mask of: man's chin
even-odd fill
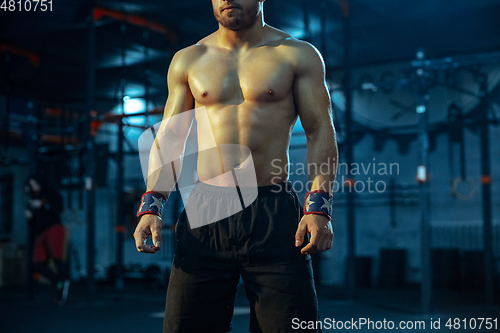
[[[240,20],[236,19],[230,19],[226,20],[222,20],[218,22],[224,27],[228,29],[234,30],[238,30],[241,29],[241,24]]]

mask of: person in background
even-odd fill
[[[64,305],[67,299],[68,292],[70,283],[65,251],[67,238],[65,227],[62,225],[60,215],[63,208],[63,202],[62,197],[59,192],[44,182],[42,177],[38,176],[30,176],[27,180],[25,186],[25,191],[28,196],[27,206],[25,211],[25,215],[28,221],[29,226],[32,230],[34,238],[33,251],[33,271],[44,276],[48,279],[56,286],[57,292],[57,297],[56,302],[60,305]],[[51,259],[58,271],[54,272],[49,266]]]

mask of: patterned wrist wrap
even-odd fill
[[[332,198],[329,193],[321,190],[317,190],[315,191],[311,191],[306,193],[305,197],[304,212],[305,215],[313,214],[324,215],[331,219],[332,202]]]
[[[141,199],[141,204],[137,213],[138,218],[139,217],[146,214],[151,214],[156,215],[162,218],[163,209],[166,202],[166,198],[160,193],[152,191],[147,191],[149,192],[144,193]]]

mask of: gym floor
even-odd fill
[[[37,286],[34,300],[26,300],[26,290],[21,287],[0,289],[0,332],[5,333],[84,333],[161,332],[166,291],[164,288],[147,289],[141,284],[127,285],[125,291],[118,293],[109,285],[97,285],[95,300],[91,303],[86,302],[86,287],[74,282],[71,286],[68,301],[64,307],[53,304],[54,290],[47,286]],[[432,315],[419,315],[419,290],[415,288],[397,289],[360,289],[356,301],[348,301],[342,296],[344,291],[330,287],[319,287],[318,292],[321,318],[327,325],[334,318],[337,322],[341,321],[358,322],[352,331],[364,332],[374,330],[381,332],[388,332],[393,330],[383,327],[383,320],[387,320],[386,327],[390,325],[389,321],[394,322],[395,330],[402,320],[407,325],[414,325],[413,332],[429,332],[438,330],[435,322],[440,318],[440,330],[458,332],[500,332],[500,307],[498,303],[488,306],[482,303],[482,291],[468,291],[436,290],[434,294],[434,310]],[[233,319],[233,333],[248,333],[249,309],[243,287],[241,285],[238,294]],[[496,318],[497,329],[487,329],[484,320],[482,329],[478,329],[480,320],[472,318]],[[445,326],[450,318],[460,318],[460,328]],[[363,318],[372,321],[372,325],[382,325],[380,329],[365,325],[360,327]],[[464,328],[464,317],[468,325],[477,322],[476,329]],[[425,328],[417,328],[416,321],[424,321]],[[326,325],[323,332],[338,331],[341,329],[328,329]],[[431,320],[435,326],[431,330]]]

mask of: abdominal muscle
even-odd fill
[[[285,101],[270,103],[259,103],[246,101],[238,105],[220,104],[205,106],[207,112],[209,124],[203,124],[198,117],[198,157],[197,168],[200,181],[217,186],[234,186],[234,176],[232,170],[236,171],[238,185],[243,187],[255,185],[254,181],[257,180],[257,186],[263,186],[281,182],[287,179],[288,148],[292,126],[297,118],[292,103]]]

